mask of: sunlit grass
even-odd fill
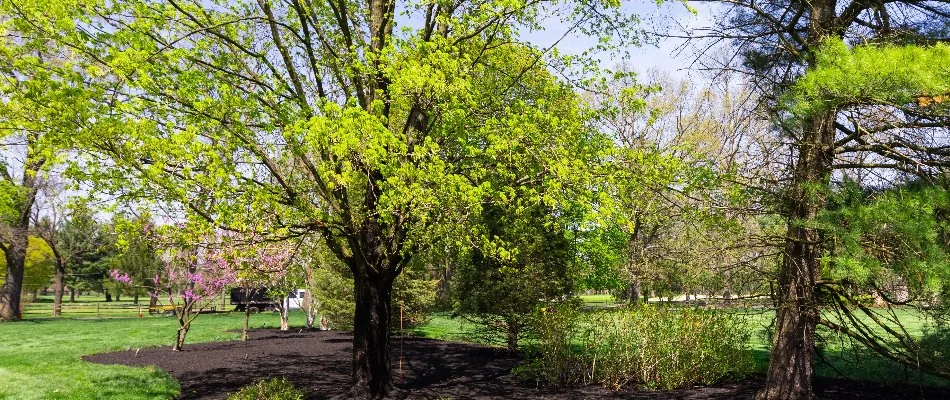
[[[154,368],[137,368],[94,364],[80,360],[81,356],[104,352],[158,346],[169,346],[173,344],[177,327],[176,318],[154,316],[141,318],[81,319],[33,319],[20,322],[0,324],[0,338],[4,338],[0,350],[0,399],[164,399],[176,397],[180,389],[178,383],[165,372]],[[241,313],[202,315],[197,318],[188,338],[188,343],[237,340],[242,322]],[[279,317],[271,312],[252,315],[251,324],[254,328],[279,326]],[[291,324],[299,326],[304,324],[303,313],[291,313]]]

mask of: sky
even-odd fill
[[[689,7],[696,9],[695,15],[681,2],[666,2],[660,5],[650,1],[625,2],[623,7],[625,11],[634,13],[640,17],[641,27],[649,32],[672,33],[682,34],[684,29],[688,30],[711,25],[718,7],[710,3],[689,3]],[[668,38],[657,38],[657,44],[643,44],[638,47],[627,48],[631,55],[630,66],[639,73],[655,70],[662,71],[674,78],[702,79],[698,70],[690,67],[692,59],[689,51],[677,51],[684,41],[680,39]],[[542,48],[550,47],[570,28],[555,18],[550,18],[545,23],[547,30],[524,33],[524,38]],[[561,53],[578,54],[596,45],[596,38],[574,35],[566,38],[555,46]],[[621,60],[609,56],[601,61],[605,67],[614,68]],[[682,25],[675,28],[673,22]]]

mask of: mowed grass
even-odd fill
[[[93,364],[81,360],[81,356],[105,352],[157,346],[173,345],[178,321],[173,317],[152,316],[140,318],[78,319],[30,319],[20,322],[0,324],[0,367],[0,399],[167,399],[176,397],[180,389],[178,383],[166,373],[156,368],[138,368]],[[241,313],[200,315],[195,321],[187,343],[238,340],[243,317]],[[274,313],[262,313],[251,316],[251,326],[255,328],[279,326],[279,317]],[[301,312],[291,312],[291,326],[302,326],[305,318]]]
[[[0,338],[5,338],[0,347],[0,399],[166,399],[178,396],[179,384],[163,371],[153,368],[138,368],[92,364],[81,360],[81,356],[103,352],[159,346],[170,346],[174,340],[178,322],[172,317],[146,316],[142,318],[109,318],[57,319],[32,317],[26,321],[0,324]],[[928,376],[852,347],[849,343],[825,332],[822,336],[820,349],[829,364],[818,362],[816,372],[820,375],[889,382],[906,382],[930,385],[947,385],[948,381]],[[188,338],[188,343],[237,340],[242,322],[241,313],[199,315]],[[412,334],[446,340],[476,342],[480,341],[474,323],[443,313],[436,313],[424,324],[411,330]],[[761,371],[767,367],[769,344],[766,332],[772,321],[772,312],[754,312],[728,311],[741,314],[753,334],[749,342]],[[925,319],[911,311],[899,311],[905,326],[913,335],[920,335],[927,325]],[[253,328],[278,327],[278,316],[273,313],[253,314],[251,322]],[[291,326],[302,326],[305,318],[301,312],[291,312]]]

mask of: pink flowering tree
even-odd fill
[[[233,265],[228,259],[226,250],[216,246],[216,242],[208,241],[196,246],[168,250],[164,277],[157,275],[155,279],[155,288],[164,287],[170,303],[174,304],[179,325],[174,351],[180,351],[193,321],[196,317],[230,286],[237,280]]]
[[[153,290],[152,295],[156,297],[165,295],[178,319],[178,327],[173,351],[181,351],[193,322],[201,312],[213,304],[214,300],[237,282],[237,272],[231,251],[220,233],[211,233],[198,236],[198,240],[189,240],[187,244],[180,241],[175,242],[169,239],[181,233],[170,230],[165,235],[155,234],[152,239],[165,244],[158,247],[165,249],[160,256],[163,266],[161,272],[153,276],[148,286]],[[110,274],[114,281],[121,284],[132,285],[134,280],[128,273],[114,269]]]

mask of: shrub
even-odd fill
[[[228,400],[302,400],[304,397],[304,393],[285,378],[273,378],[271,379],[258,381],[242,388],[237,392],[228,396]]]
[[[752,370],[752,359],[748,344],[749,334],[741,318],[722,312],[649,306],[642,306],[623,310],[581,313],[569,308],[554,308],[542,313],[537,320],[537,348],[531,361],[516,372],[523,379],[534,379],[554,385],[570,383],[598,383],[616,390],[629,383],[638,383],[648,388],[668,390],[700,384],[709,385],[728,379],[741,377]]]
[[[931,360],[932,363],[944,369],[950,369],[950,328],[946,327],[928,327],[924,332],[918,343],[920,348],[920,354],[921,358]]]
[[[570,303],[554,304],[539,308],[535,317],[533,333],[538,344],[535,348],[536,354],[536,362],[527,368],[534,368],[535,380],[558,385],[574,383],[583,380],[583,360],[574,341],[577,336],[581,318],[578,305]]]

